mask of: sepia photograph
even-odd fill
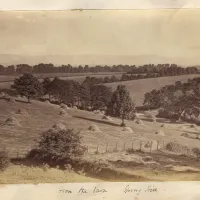
[[[0,184],[45,183],[116,182],[200,181],[200,20],[200,9],[153,9],[151,10],[88,10],[54,11],[0,11],[0,180]]]

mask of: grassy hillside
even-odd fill
[[[192,78],[200,76],[200,75],[183,75],[181,76],[162,77],[157,78],[143,79],[138,80],[126,81],[110,83],[106,84],[108,86],[112,87],[113,90],[115,90],[117,86],[117,85],[121,84],[126,85],[127,88],[130,92],[133,99],[134,99],[137,106],[141,106],[143,104],[144,98],[144,94],[154,89],[158,89],[166,85],[174,84],[177,81],[185,82],[190,78]]]
[[[172,124],[168,121],[164,119],[157,119],[157,122],[149,122],[149,113],[139,113],[138,116],[143,122],[143,124],[136,124],[135,121],[126,121],[128,127],[132,128],[133,132],[124,131],[119,125],[121,121],[115,118],[111,121],[103,120],[101,114],[95,114],[91,112],[83,111],[73,108],[67,110],[68,116],[63,116],[59,115],[60,107],[49,103],[34,101],[30,104],[25,103],[20,97],[14,102],[10,102],[0,99],[0,147],[6,147],[10,157],[22,157],[30,150],[35,147],[39,134],[49,129],[56,123],[61,122],[70,128],[80,131],[83,138],[82,144],[88,147],[89,152],[85,154],[83,159],[88,162],[107,163],[111,168],[94,176],[88,173],[87,177],[93,177],[96,179],[87,178],[74,172],[72,172],[69,176],[67,172],[56,169],[47,169],[44,182],[68,182],[94,181],[97,179],[112,181],[139,181],[158,180],[162,181],[167,180],[200,180],[199,169],[200,171],[200,165],[198,161],[189,157],[176,156],[177,153],[190,155],[193,151],[188,150],[200,146],[200,140],[195,138],[199,133],[199,128],[195,129],[186,124]],[[5,183],[6,181],[15,183],[24,182],[39,182],[41,178],[37,175],[43,172],[38,167],[11,165],[4,173],[0,173],[0,179]],[[154,142],[159,142],[159,148],[163,148],[167,144],[172,141],[178,144],[184,144],[188,146],[176,146],[172,148],[173,152],[169,153],[164,150],[157,152],[155,144],[151,154],[149,147],[144,146],[151,141]],[[15,117],[20,126],[16,125],[11,126],[8,124],[4,124],[7,118],[11,117]],[[147,153],[134,152],[127,153],[124,149],[133,149],[138,150],[142,143],[142,151]],[[182,132],[193,133],[194,138],[186,138],[181,136]],[[101,131],[92,131],[87,129],[93,124],[97,125]],[[25,110],[28,115],[15,114],[18,108]],[[158,131],[164,131],[164,136],[155,133]],[[191,174],[187,170],[196,171]],[[117,173],[111,173],[111,170],[117,171]],[[99,153],[96,155],[97,147]],[[160,126],[165,123],[165,127]],[[117,143],[117,153],[115,150]],[[178,170],[182,172],[175,173]],[[107,145],[107,153],[105,152]],[[150,161],[145,159],[150,158]],[[145,171],[145,177],[143,174]]]

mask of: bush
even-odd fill
[[[10,160],[8,155],[6,151],[0,151],[0,170],[3,171],[9,166],[10,162]]]
[[[41,134],[41,137],[39,138],[38,145],[38,149],[34,149],[29,153],[27,157],[30,158],[40,157],[40,161],[42,160],[46,162],[54,160],[63,159],[71,159],[75,157],[80,157],[84,154],[85,150],[85,149],[81,144],[81,136],[72,129],[68,129],[66,130],[62,129],[58,130],[54,129],[51,129]]]

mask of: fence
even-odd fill
[[[160,140],[154,141],[156,140],[151,141],[147,141],[137,140],[138,141],[126,142],[107,143],[104,145],[98,145],[98,144],[95,146],[85,146],[86,148],[86,152],[89,154],[101,154],[117,152],[129,151],[135,152],[133,151],[150,152],[155,151],[165,147],[167,143],[167,142],[163,140],[161,142]]]
[[[136,151],[145,152],[151,152],[164,148],[167,144],[169,142],[162,140],[145,141],[143,140],[135,140],[133,141],[116,142],[110,143],[106,143],[103,145],[101,144],[100,146],[99,144],[95,145],[84,145],[86,149],[86,153],[89,154],[102,154],[118,152],[122,152],[127,151],[132,152]],[[31,149],[15,149],[14,151],[10,151],[9,156],[12,158],[25,158],[27,154]]]

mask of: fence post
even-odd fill
[[[142,151],[142,141],[140,141],[140,151]]]
[[[118,143],[116,141],[116,146],[115,150],[118,151]]]
[[[152,151],[152,147],[153,143],[151,140],[150,151],[151,152]]]
[[[159,141],[157,141],[157,151],[159,148]]]
[[[126,143],[124,141],[124,151],[126,148]]]
[[[108,143],[106,143],[106,154],[108,151]]]
[[[132,143],[132,152],[133,150],[133,141]]]
[[[98,155],[99,151],[99,146],[97,144],[97,148],[96,152]]]

